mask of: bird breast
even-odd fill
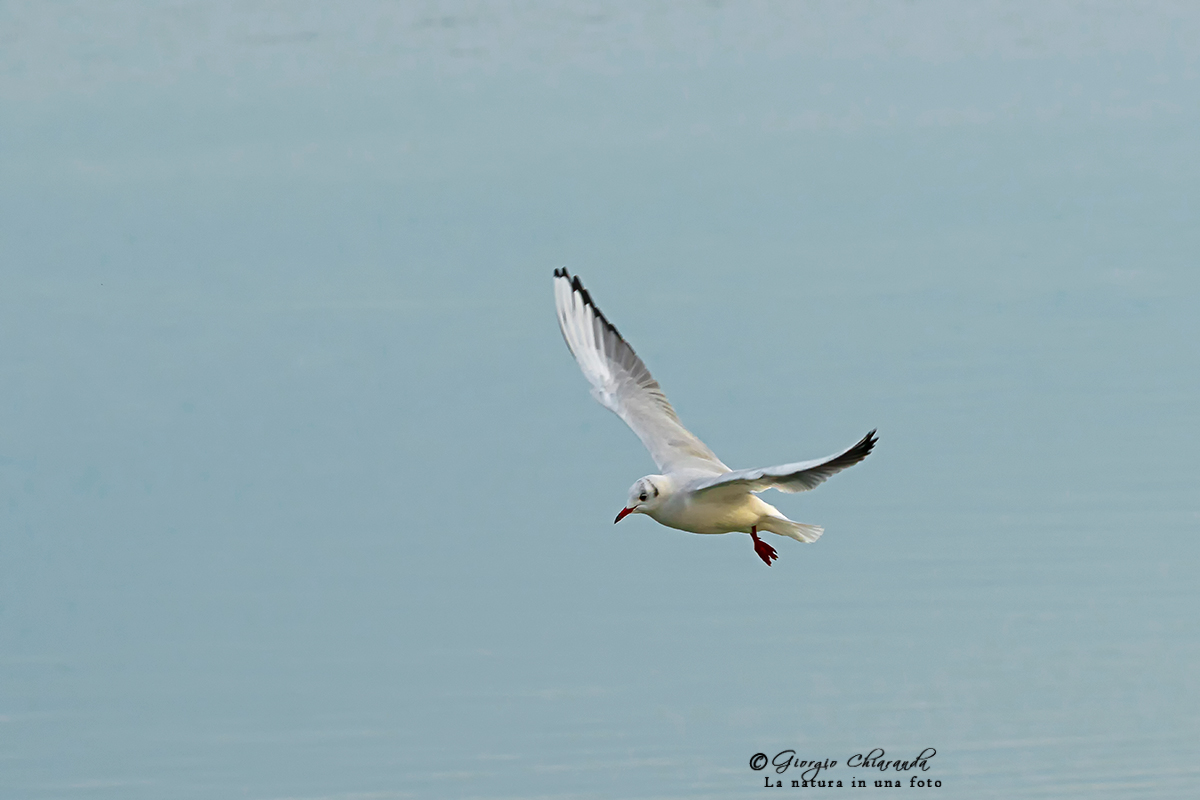
[[[707,492],[696,494],[682,490],[649,515],[661,524],[678,529],[701,534],[718,534],[738,531],[747,532],[764,516],[774,510],[755,495],[748,492],[731,495],[726,492]]]

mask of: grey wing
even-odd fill
[[[736,487],[754,492],[761,492],[771,488],[790,493],[812,490],[834,474],[858,463],[868,456],[877,442],[876,431],[872,430],[856,444],[837,454],[825,458],[765,468],[733,471],[698,482],[690,487],[693,492],[703,492],[724,487]]]
[[[592,393],[598,402],[618,415],[641,440],[662,472],[667,473],[685,469],[700,469],[715,473],[728,472],[727,468],[713,452],[683,426],[658,384],[636,353],[594,304],[577,276],[573,278],[564,269],[554,271],[555,296],[558,320],[564,339],[592,388]]]

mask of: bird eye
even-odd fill
[[[647,494],[643,492],[640,496],[640,500],[642,501],[646,501],[648,496],[647,495]]]

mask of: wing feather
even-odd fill
[[[690,488],[695,492],[703,492],[725,488],[738,488],[758,493],[773,488],[784,492],[793,493],[814,489],[834,474],[858,463],[868,456],[877,442],[876,431],[872,430],[856,444],[839,453],[825,458],[764,468],[733,471],[692,484]]]
[[[727,468],[709,448],[683,426],[658,383],[631,347],[595,305],[577,276],[572,277],[563,269],[554,271],[556,309],[560,328],[567,345],[590,384],[596,400],[619,416],[641,440],[662,472],[668,473],[686,469],[697,469],[713,473],[729,472]]]

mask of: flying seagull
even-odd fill
[[[757,536],[760,529],[807,543],[815,542],[824,531],[821,527],[792,521],[771,505],[761,500],[756,494],[772,488],[791,493],[813,489],[835,473],[861,462],[872,450],[877,441],[874,429],[848,449],[826,458],[755,469],[731,470],[702,442],[683,426],[659,385],[635,352],[595,305],[579,278],[562,269],[553,272],[558,320],[564,339],[592,388],[592,394],[600,404],[617,414],[643,442],[662,474],[644,476],[632,485],[627,503],[613,522],[618,522],[630,514],[646,514],[663,525],[698,534],[749,533],[756,553],[768,566],[779,557],[775,549]]]

